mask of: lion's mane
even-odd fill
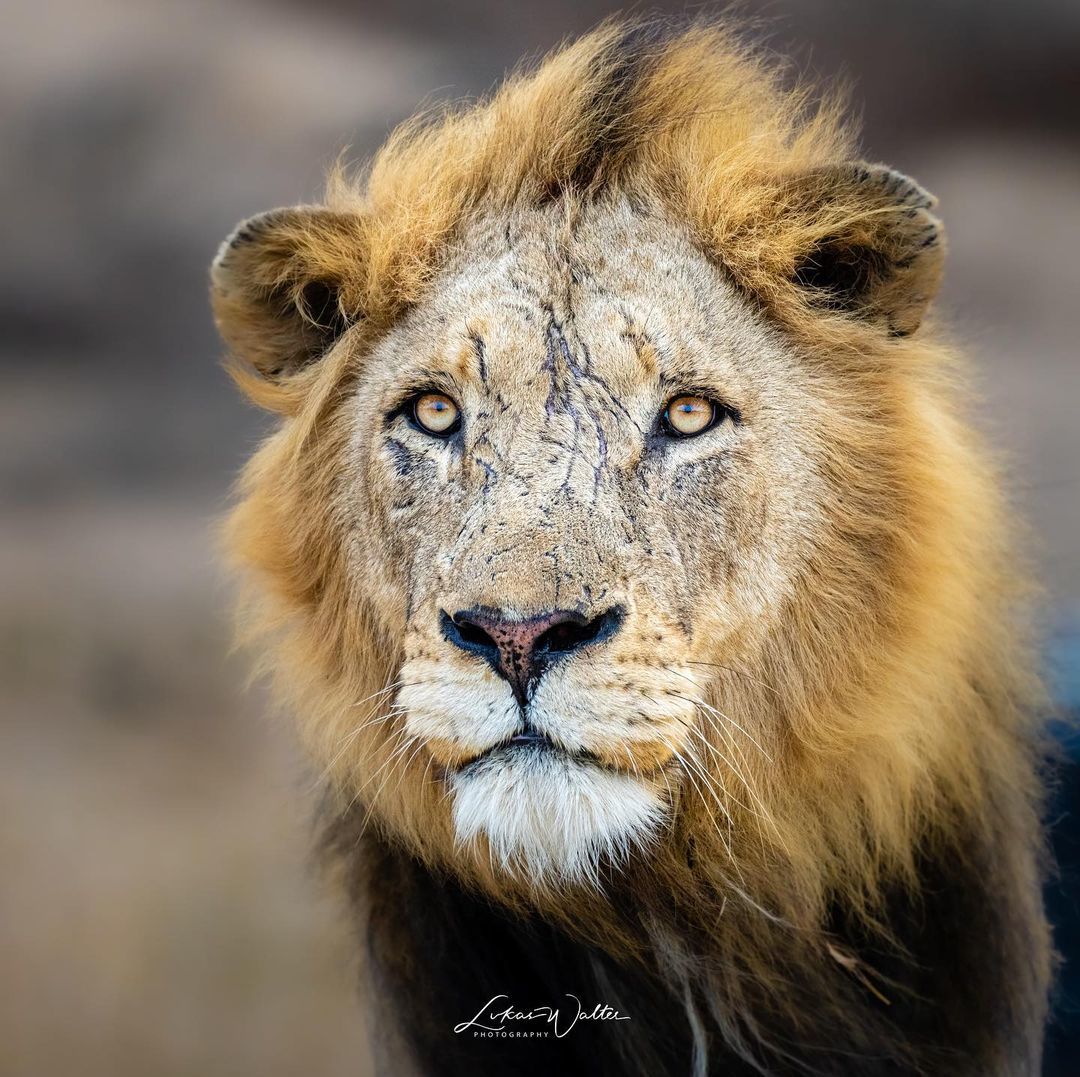
[[[347,862],[365,825],[413,860],[524,917],[537,917],[624,965],[654,970],[687,1012],[700,1066],[709,1055],[712,1026],[748,1065],[784,1068],[794,1045],[839,1028],[853,1052],[893,1042],[894,1058],[905,1058],[904,1035],[891,1033],[912,987],[898,972],[908,940],[895,922],[917,920],[942,861],[994,898],[972,912],[1011,970],[996,1012],[1020,1039],[1042,1020],[1050,948],[1039,902],[1037,722],[1040,698],[1025,627],[1026,584],[992,459],[969,425],[963,363],[933,323],[915,328],[892,294],[917,270],[922,288],[936,285],[940,232],[880,240],[881,202],[835,176],[854,156],[854,136],[835,97],[816,98],[715,26],[698,25],[664,38],[643,27],[610,24],[508,80],[489,101],[417,118],[399,127],[362,175],[334,172],[322,213],[283,223],[270,257],[263,251],[243,286],[218,284],[217,316],[238,357],[235,374],[252,396],[285,418],[248,466],[228,531],[232,551],[257,580],[258,598],[246,607],[245,632],[268,641],[269,660],[332,784],[333,843]],[[430,784],[402,782],[380,799],[359,786],[357,759],[382,760],[378,724],[339,751],[354,705],[391,680],[400,640],[370,613],[364,586],[344,572],[333,463],[344,444],[337,413],[355,372],[340,348],[313,366],[295,360],[333,324],[351,325],[351,355],[424,298],[469,221],[554,199],[582,202],[616,194],[668,213],[798,348],[823,394],[820,464],[831,494],[834,545],[821,549],[770,629],[759,669],[716,672],[731,711],[754,716],[764,751],[741,751],[745,786],[733,785],[721,815],[703,798],[688,796],[650,857],[628,864],[594,892],[534,886],[458,856]],[[878,251],[876,304],[894,320],[856,316],[804,286],[822,244]],[[926,227],[928,203],[914,199],[901,209]],[[291,301],[301,316],[282,328],[277,315]],[[240,234],[229,256],[248,257]]]

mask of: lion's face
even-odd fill
[[[925,702],[941,695],[943,657],[953,662],[955,699],[978,684],[961,659],[983,583],[957,573],[957,553],[980,543],[979,470],[937,373],[943,354],[914,335],[940,278],[943,243],[931,196],[902,174],[857,160],[831,106],[815,112],[717,35],[695,32],[629,61],[618,30],[605,29],[551,58],[535,75],[511,80],[489,103],[397,131],[358,183],[332,183],[327,204],[274,211],[245,221],[222,247],[211,274],[214,311],[244,388],[282,421],[248,466],[230,531],[233,554],[256,571],[265,601],[248,623],[263,638],[315,756],[341,795],[418,854],[487,884],[577,879],[656,840],[672,871],[692,863],[805,881],[796,905],[865,839],[900,849],[927,760],[956,759],[941,747],[950,729]]]
[[[737,670],[755,666],[753,651],[814,541],[820,497],[814,450],[815,405],[795,355],[677,229],[619,203],[566,223],[557,207],[516,215],[471,235],[426,302],[403,319],[366,358],[359,388],[344,409],[350,430],[342,459],[356,536],[353,571],[380,584],[375,591],[386,629],[403,639],[404,660],[396,677],[395,716],[452,794],[455,829],[463,841],[484,833],[502,861],[572,874],[648,835],[665,814],[679,762],[709,754],[701,731],[732,720],[709,704],[708,689],[720,664]]]

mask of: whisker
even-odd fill
[[[733,761],[729,759],[714,745],[706,738],[702,732],[693,726],[688,726],[689,731],[697,737],[705,747],[709,749],[714,755],[718,759],[738,777],[742,783],[753,796],[753,792],[745,778],[739,771]],[[751,814],[763,819],[759,813],[730,794],[728,794],[736,805]]]
[[[362,839],[377,802],[390,778],[396,773],[404,758],[404,764],[399,781],[403,780],[409,766],[419,750],[423,747],[423,741],[417,739],[413,751],[406,758],[400,748],[395,754],[401,757],[392,769],[388,772],[377,790],[370,800],[358,834],[357,843]],[[414,742],[411,740],[406,742],[404,747],[407,748]]]
[[[771,692],[775,695],[779,696],[779,692],[774,686],[751,675],[740,669],[716,662],[696,661],[686,660],[684,664],[703,666],[721,669],[734,675],[742,677],[750,682]]]
[[[673,692],[676,697],[700,707],[706,708],[708,711],[722,719],[741,733],[756,747],[769,762],[773,762],[772,758],[759,742],[731,717],[703,700],[690,697]]]
[[[746,790],[755,807],[750,807],[733,796],[732,801],[760,822],[767,825],[777,840],[782,842],[782,837],[772,813],[766,808],[756,791],[737,765],[725,755],[696,727],[690,726],[690,731],[723,763],[730,768]],[[757,828],[763,853],[765,851],[764,840],[761,835],[760,824]]]
[[[428,783],[428,778],[431,768],[435,761],[435,756],[429,753],[429,759],[422,778],[421,785],[425,787]]]
[[[686,759],[665,739],[661,738],[678,761],[700,797],[707,810],[707,814],[715,829],[737,873],[741,875],[729,838],[725,836],[715,818],[709,810],[709,806],[701,786],[699,785],[690,762]],[[710,785],[709,791],[720,809],[730,822],[730,815],[725,807]]]
[[[405,778],[413,761],[419,753],[424,747],[424,742],[418,739],[415,747],[413,751],[408,757],[405,762],[398,777],[397,784],[394,790],[396,794]],[[372,800],[373,805],[379,795],[378,791],[376,795]]]
[[[382,688],[357,701],[350,706],[357,707],[361,706],[369,700],[373,699],[378,696],[381,696],[402,687],[413,686],[420,682],[412,682],[406,683],[400,680],[395,680],[392,682],[388,683]]]
[[[752,768],[743,752],[738,739],[733,736],[728,728],[720,723],[700,704],[695,704],[698,715],[707,723],[709,729],[716,733],[732,751],[738,755],[742,768],[732,758],[724,757],[727,763],[748,788],[750,783],[743,772],[744,767],[748,773]],[[711,747],[717,750],[711,741],[707,741]]]
[[[384,761],[375,772],[371,775],[357,788],[352,799],[346,809],[346,813],[355,805],[364,790],[386,770],[389,765],[395,760],[415,742],[416,737],[405,735],[403,730],[398,732],[398,736],[402,741]]]
[[[355,741],[363,730],[373,725],[389,721],[406,713],[405,708],[395,708],[382,715],[365,719],[359,726],[351,730],[343,737],[341,747],[313,782],[310,792],[316,791],[326,779],[349,748]]]
[[[730,879],[726,879],[725,884],[738,896],[752,908],[770,921],[779,925],[787,927],[791,926],[786,920],[766,909],[757,902],[741,887],[736,885]],[[714,820],[712,820],[739,879],[745,885],[746,881],[733,854],[731,847]],[[686,769],[687,774],[702,800],[707,807],[707,803],[690,770]],[[683,758],[672,749],[675,756],[680,762],[684,762]]]
[[[725,742],[738,757],[741,767],[734,759],[725,755],[721,756],[742,784],[760,811],[761,817],[768,820],[777,838],[781,837],[770,812],[766,810],[754,786],[743,771],[750,772],[754,770],[744,754],[737,738],[733,737],[728,729],[720,724],[704,708],[699,708],[698,712],[711,729]],[[695,732],[716,752],[720,751],[695,728]]]

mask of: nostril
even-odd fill
[[[461,639],[468,643],[481,646],[497,647],[496,643],[487,631],[475,623],[462,619],[453,622]]]
[[[612,636],[618,630],[623,618],[623,613],[620,607],[614,607],[589,621],[569,619],[563,620],[549,628],[538,637],[534,644],[534,651],[540,653],[562,653],[571,651],[591,643],[599,642]]]
[[[499,644],[484,627],[462,613],[449,614],[441,610],[440,619],[442,633],[447,640],[462,649],[482,654],[491,659],[497,659],[499,654]]]

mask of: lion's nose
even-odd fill
[[[558,610],[523,619],[506,615],[503,611],[481,608],[441,614],[443,637],[462,650],[485,658],[510,684],[519,703],[524,706],[531,686],[541,677],[547,666],[560,657],[610,638],[618,631],[625,615],[620,607],[612,607],[590,621],[575,610]]]

